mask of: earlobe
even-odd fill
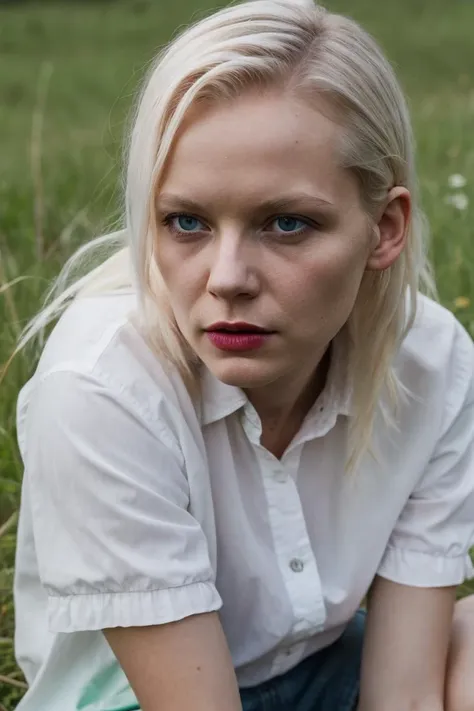
[[[377,244],[370,254],[367,264],[367,269],[371,270],[382,271],[392,266],[405,248],[406,240],[411,214],[411,202],[409,190],[402,187],[395,187],[389,193],[383,211],[375,227],[375,231],[378,237]]]

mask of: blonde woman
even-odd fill
[[[49,304],[25,334],[22,345],[64,310],[44,349],[36,373],[18,398],[18,433],[25,470],[16,571],[17,657],[31,686],[18,711],[430,711],[474,709],[472,603],[455,608],[455,587],[472,574],[468,551],[474,540],[473,342],[453,316],[434,301],[415,175],[412,138],[405,101],[390,67],[373,40],[356,23],[301,0],[255,0],[223,10],[185,30],[156,61],[140,99],[129,146],[125,230],[93,242],[67,265]],[[88,252],[115,244],[117,253],[71,286],[64,285],[71,267]]]

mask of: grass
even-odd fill
[[[0,133],[3,137],[0,170],[0,364],[7,360],[20,328],[37,309],[49,281],[76,245],[117,223],[121,202],[121,139],[127,127],[132,96],[154,53],[182,24],[218,4],[209,0],[118,0],[114,2],[19,2],[0,6]],[[432,226],[432,251],[441,299],[474,335],[474,241],[472,237],[472,206],[474,202],[474,78],[470,69],[474,64],[474,3],[463,0],[400,0],[396,3],[380,3],[375,0],[328,0],[328,6],[356,17],[378,38],[396,67],[410,100],[419,151],[419,168],[424,205]],[[18,390],[35,365],[31,352],[15,360],[3,384],[0,397],[0,711],[12,711],[22,692],[21,676],[15,666],[12,649],[13,621],[11,590],[14,560],[15,532],[22,470],[15,439],[14,407]],[[450,203],[450,196],[462,192],[471,203],[464,210]],[[462,174],[468,183],[461,189],[448,188],[451,174]],[[464,585],[459,594],[464,595],[470,589]]]

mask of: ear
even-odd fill
[[[406,242],[406,238],[411,217],[411,197],[409,192],[405,187],[393,187],[389,192],[385,202],[383,210],[374,229],[376,240],[367,262],[367,270],[385,270],[393,264],[404,249]]]

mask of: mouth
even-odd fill
[[[229,322],[218,322],[206,329],[207,336],[215,348],[222,352],[241,353],[249,353],[257,350],[264,346],[268,340],[272,332],[260,326],[243,322],[227,323]]]
[[[205,329],[208,332],[247,334],[269,334],[274,332],[257,325],[243,322],[232,323],[218,322]]]

